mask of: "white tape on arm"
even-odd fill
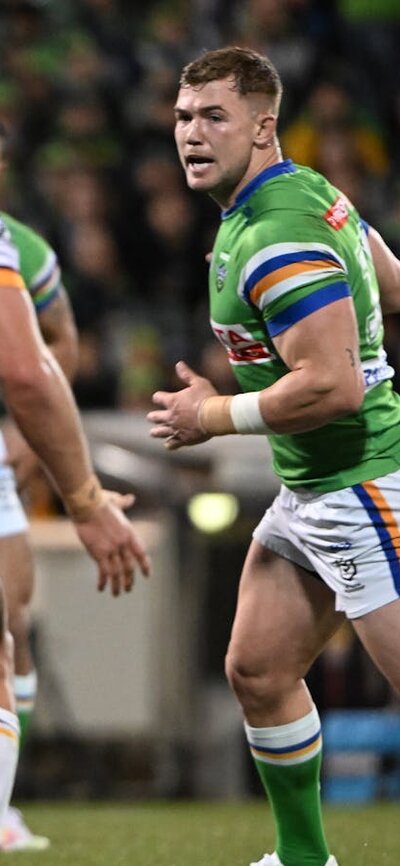
[[[230,411],[232,422],[237,433],[244,434],[266,434],[272,431],[268,424],[265,422],[260,409],[259,400],[261,392],[256,391],[239,394],[233,396],[230,403]]]

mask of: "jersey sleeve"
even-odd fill
[[[252,245],[257,251],[250,255],[241,272],[238,291],[243,300],[257,307],[262,313],[269,336],[274,337],[310,314],[327,305],[351,294],[349,286],[346,262],[338,250],[338,246],[332,243],[330,233],[314,231],[315,240],[310,238],[310,230],[304,232],[303,237],[297,226],[291,231],[290,224],[285,230],[270,238],[267,245],[262,245],[262,237],[269,237],[267,224],[261,233],[259,228],[255,234]],[[296,240],[286,240],[292,235]],[[283,214],[281,223],[285,224]]]
[[[11,240],[18,252],[20,271],[26,287],[30,294],[37,313],[46,308],[59,293],[61,285],[61,276],[57,256],[46,240],[36,231],[26,224],[22,223],[6,213],[2,213],[1,218],[9,232]]]
[[[0,219],[0,289],[3,287],[15,287],[16,289],[25,290],[25,284],[20,271],[20,263],[18,251],[11,240],[10,234],[4,223]]]
[[[47,247],[46,254],[42,266],[32,275],[30,280],[29,289],[36,311],[39,313],[49,306],[59,293],[61,284],[61,274],[57,256],[51,248]]]

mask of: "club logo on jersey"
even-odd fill
[[[226,265],[222,265],[217,266],[216,275],[216,287],[218,292],[222,291],[225,281],[227,274],[227,270]]]
[[[331,207],[326,211],[323,217],[330,226],[335,230],[339,230],[346,224],[349,215],[348,202],[345,196],[339,195],[335,200]]]
[[[225,281],[228,273],[227,264],[230,259],[230,255],[222,251],[219,254],[219,258],[222,262],[216,266],[216,284],[217,292],[221,292],[224,287]]]
[[[271,352],[263,341],[257,339],[240,324],[223,325],[211,320],[211,326],[215,335],[227,351],[229,362],[234,365],[241,365],[258,363],[262,363],[273,360],[276,356]]]

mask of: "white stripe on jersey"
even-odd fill
[[[240,298],[245,299],[244,291],[246,282],[254,271],[265,262],[277,257],[300,252],[317,252],[326,253],[334,258],[341,266],[345,274],[347,274],[347,267],[345,262],[337,253],[334,249],[325,244],[304,242],[305,243],[283,243],[273,244],[263,248],[251,257],[242,270],[239,279],[237,291]],[[323,272],[325,275],[331,272],[324,268]],[[269,297],[273,300],[270,288],[269,293]],[[333,272],[338,274],[338,269],[334,268]],[[319,274],[316,279],[320,278]],[[296,284],[301,285],[301,283]]]
[[[0,268],[10,268],[20,273],[20,260],[18,251],[12,242],[10,234],[4,224],[0,219]]]

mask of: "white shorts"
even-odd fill
[[[291,491],[284,486],[254,531],[253,537],[264,546],[310,571],[316,572],[335,593],[337,610],[345,612],[350,619],[359,617],[400,597],[400,470],[380,478],[330,493],[320,494],[303,490]]]
[[[3,435],[0,433],[0,538],[25,532],[28,530],[29,525],[23,508],[17,492],[14,472],[11,468],[5,464],[7,454]]]

